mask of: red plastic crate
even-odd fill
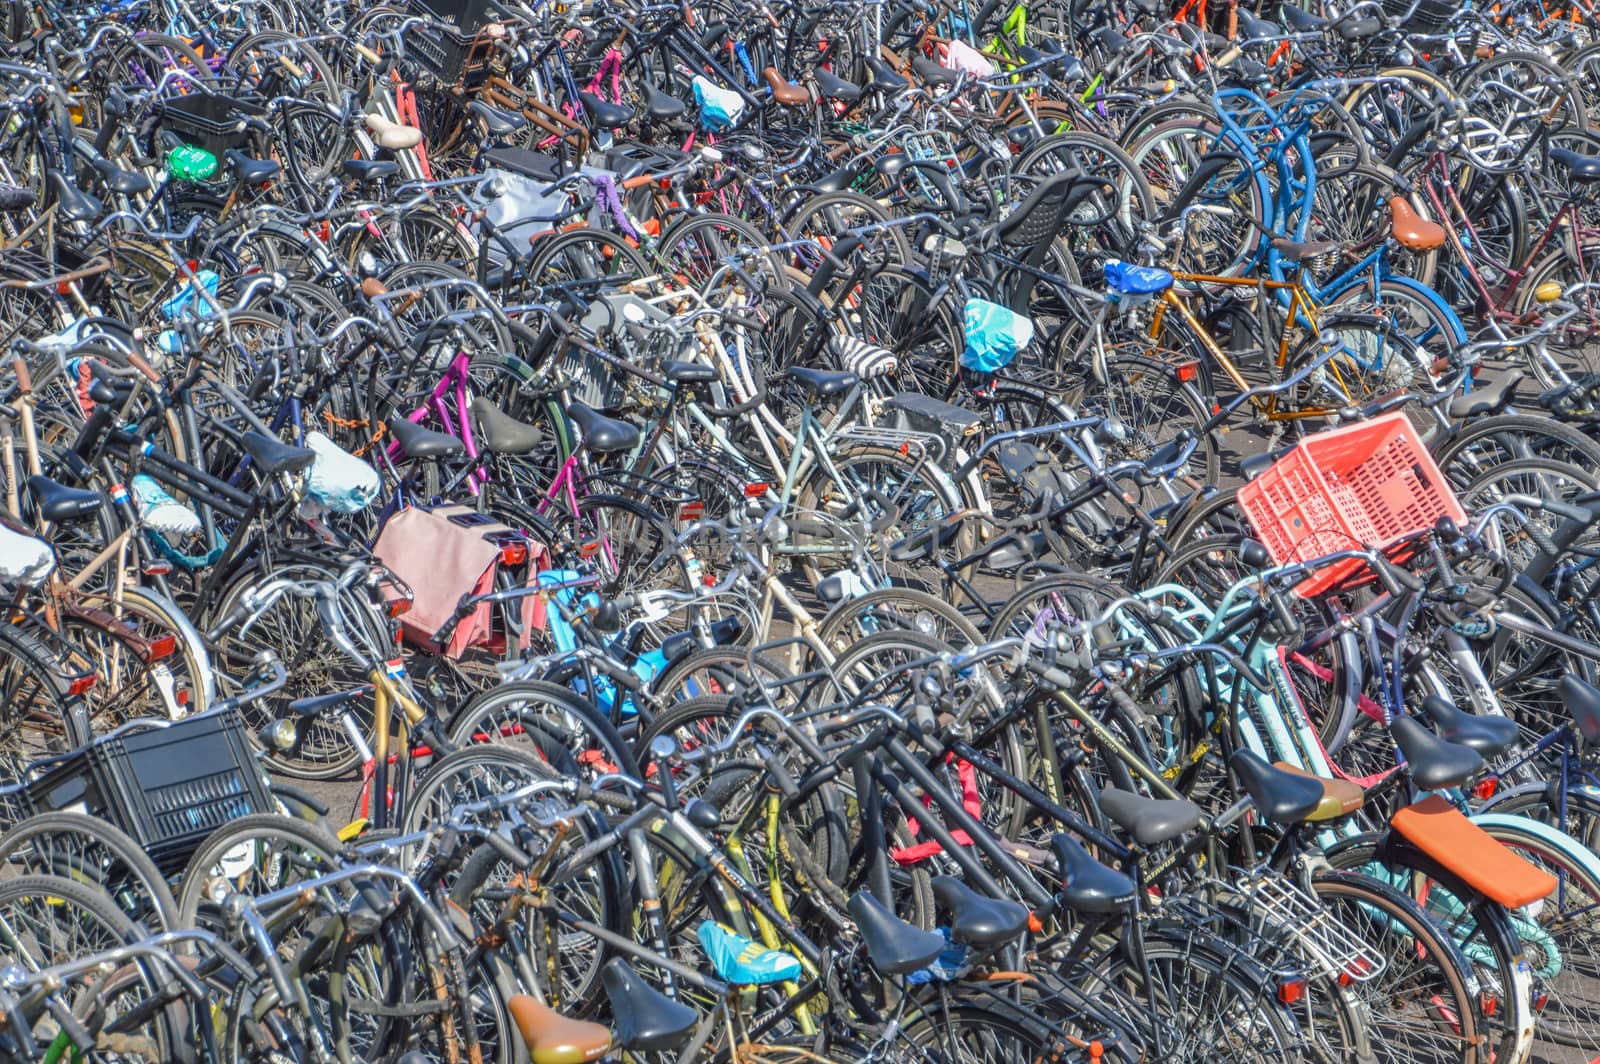
[[[1309,437],[1237,492],[1237,503],[1277,564],[1309,560],[1341,550],[1374,546],[1432,527],[1441,515],[1463,524],[1465,513],[1405,413],[1397,412],[1363,423],[1329,430]],[[1301,597],[1314,597],[1364,568],[1362,560],[1353,559],[1321,569],[1294,588]]]

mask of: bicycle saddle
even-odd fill
[[[345,176],[361,184],[370,184],[394,176],[400,172],[399,164],[392,160],[347,159],[341,164],[341,171]]]
[[[1409,767],[1413,782],[1422,790],[1438,790],[1461,784],[1481,770],[1484,761],[1478,752],[1466,746],[1439,738],[1411,716],[1401,716],[1391,723],[1390,730]]]
[[[1297,33],[1319,32],[1326,29],[1329,24],[1328,19],[1301,8],[1293,4],[1282,4],[1278,10],[1290,27]]]
[[[1258,18],[1241,6],[1238,12],[1238,27],[1241,34],[1247,41],[1262,41],[1284,36],[1281,28],[1269,21]]]
[[[1348,780],[1326,778],[1315,776],[1285,762],[1274,762],[1273,767],[1279,771],[1313,780],[1322,788],[1323,798],[1318,807],[1306,818],[1308,822],[1319,823],[1342,818],[1359,810],[1364,805],[1365,791],[1361,786]]]
[[[626,106],[611,103],[588,91],[580,91],[578,95],[584,110],[592,121],[600,128],[610,130],[619,128],[627,123],[632,117],[632,111]]]
[[[1343,245],[1337,241],[1313,241],[1297,242],[1285,237],[1273,237],[1270,244],[1291,264],[1297,264],[1340,249]]]
[[[904,91],[909,85],[908,79],[892,64],[878,57],[869,57],[866,61],[866,65],[871,75],[868,82],[868,87],[875,88],[888,93],[898,93]]]
[[[858,379],[854,373],[839,371],[830,371],[804,367],[790,366],[786,372],[788,377],[800,384],[807,393],[814,397],[828,397],[847,391],[858,383]]]
[[[1510,717],[1495,715],[1480,715],[1464,711],[1440,696],[1432,695],[1424,698],[1422,708],[1431,721],[1440,738],[1476,750],[1483,758],[1495,758],[1515,746],[1519,736],[1519,726]]]
[[[1052,836],[1051,848],[1057,859],[1063,885],[1062,899],[1067,906],[1077,912],[1087,914],[1107,914],[1125,911],[1132,906],[1135,896],[1135,885],[1129,877],[1095,860],[1083,846],[1070,836],[1058,833]]]
[[[1585,155],[1565,148],[1553,147],[1548,150],[1551,160],[1568,170],[1570,176],[1573,180],[1584,183],[1600,180],[1600,156]]]
[[[474,397],[470,405],[470,411],[479,434],[480,441],[486,450],[503,455],[521,455],[531,453],[542,441],[542,434],[537,426],[526,424],[505,413],[491,401],[484,397]]]
[[[1253,479],[1270,467],[1278,460],[1293,450],[1293,445],[1266,452],[1245,457],[1239,461],[1240,474],[1247,481]]]
[[[1442,246],[1446,239],[1446,232],[1442,226],[1417,214],[1409,202],[1403,196],[1393,196],[1389,202],[1391,217],[1391,231],[1396,241],[1406,248],[1419,251],[1431,250]]]
[[[91,221],[99,217],[103,212],[103,205],[99,199],[75,186],[60,171],[50,171],[49,178],[56,191],[56,197],[60,215],[65,220],[70,222]]]
[[[1130,51],[1133,47],[1132,42],[1128,37],[1111,25],[1105,25],[1094,31],[1091,35],[1099,46],[1111,57],[1119,57]]]
[[[12,212],[26,209],[32,207],[37,201],[37,197],[31,188],[6,184],[0,184],[0,212]]]
[[[928,966],[945,950],[945,938],[937,932],[921,930],[898,917],[873,895],[862,890],[851,897],[847,908],[855,920],[873,965],[886,976],[904,975]]]
[[[240,444],[252,461],[265,475],[292,474],[301,472],[311,467],[317,455],[310,449],[287,444],[271,436],[251,430],[240,437]]]
[[[644,98],[647,116],[656,121],[670,121],[678,118],[686,111],[687,106],[682,100],[647,82],[641,82],[641,88]]]
[[[821,96],[830,99],[838,100],[848,103],[855,103],[862,96],[863,89],[854,83],[840,77],[823,67],[816,67],[813,72],[813,77]]]
[[[238,149],[229,149],[224,152],[224,157],[232,167],[241,183],[247,186],[260,186],[277,177],[281,171],[280,164],[272,160],[252,158]]]
[[[668,997],[647,982],[620,957],[613,957],[602,969],[602,982],[612,1010],[615,1041],[620,1048],[636,1053],[669,1051],[680,1046],[694,1030],[699,1017],[694,1009]]]
[[[978,893],[961,880],[942,875],[931,878],[931,885],[937,904],[949,912],[951,937],[955,942],[985,950],[993,949],[1017,938],[1028,926],[1029,909],[1013,900],[992,898]]]
[[[710,383],[717,381],[719,376],[715,368],[701,363],[668,360],[663,365],[663,374],[667,381],[675,385],[687,384]]]
[[[631,450],[639,443],[639,430],[631,424],[605,416],[587,405],[574,401],[569,404],[566,412],[583,434],[582,446],[595,453],[613,453]]]
[[[92,164],[109,190],[122,195],[139,195],[149,191],[152,187],[150,180],[142,174],[132,171],[121,169],[109,160],[99,157],[91,158]]]
[[[1382,29],[1382,21],[1375,17],[1365,17],[1351,20],[1341,20],[1335,26],[1336,33],[1347,42],[1359,40],[1372,36]]]
[[[1054,77],[1063,78],[1069,60],[1077,58],[1066,52],[1048,52],[1027,46],[1018,46],[1018,53],[1024,64],[1030,65],[1042,62],[1046,64],[1040,69]]]
[[[1323,791],[1320,781],[1310,777],[1300,776],[1278,770],[1252,751],[1239,749],[1231,758],[1230,767],[1238,777],[1241,788],[1254,799],[1259,814],[1265,820],[1281,824],[1296,824],[1306,821],[1323,801]]]
[[[1201,817],[1201,810],[1193,803],[1186,800],[1165,800],[1149,799],[1131,792],[1108,787],[1100,793],[1100,807],[1111,820],[1130,833],[1136,842],[1143,846],[1156,846],[1180,837],[1197,826]]]
[[[71,488],[42,475],[33,475],[28,478],[27,486],[40,516],[47,522],[58,523],[95,514],[100,508],[103,498],[101,492]]]
[[[1515,401],[1516,392],[1525,375],[1522,370],[1514,370],[1507,373],[1494,383],[1484,387],[1475,387],[1470,392],[1452,397],[1446,407],[1448,415],[1453,421],[1481,415],[1497,414]]]
[[[768,66],[762,71],[763,77],[771,91],[775,102],[784,107],[799,107],[810,103],[810,96],[805,88],[786,80],[775,67]]]
[[[392,121],[380,114],[370,113],[365,115],[364,122],[368,130],[372,133],[374,141],[378,146],[390,150],[404,150],[416,147],[422,140],[422,132],[418,128]]]
[[[1568,709],[1585,742],[1591,745],[1600,745],[1600,690],[1569,673],[1563,676],[1558,686],[1559,698]]]
[[[455,436],[428,429],[406,418],[393,418],[386,423],[406,457],[418,459],[453,457],[463,454],[466,450],[463,442]]]
[[[482,120],[489,137],[497,139],[513,136],[527,127],[528,121],[524,115],[494,107],[480,100],[471,100],[468,104],[468,110]]]
[[[948,86],[956,83],[960,76],[958,72],[944,66],[925,56],[913,55],[911,62],[912,71],[925,83],[931,85]]]
[[[603,1025],[564,1016],[527,995],[516,994],[507,1001],[507,1009],[521,1034],[533,1064],[577,1064],[598,1059],[608,1053],[611,1047],[610,1031]]]
[[[886,348],[845,334],[835,333],[828,339],[827,348],[844,370],[854,374],[861,380],[875,379],[893,374],[898,367],[898,360],[894,353]]]

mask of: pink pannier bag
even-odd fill
[[[452,617],[463,594],[480,595],[492,591],[502,558],[502,545],[494,540],[520,536],[508,526],[487,520],[464,506],[445,506],[430,511],[414,506],[393,515],[386,523],[373,550],[378,559],[411,587],[414,596],[409,610],[400,617],[403,638],[418,646],[439,650],[450,658],[459,658],[468,648],[487,645],[494,640],[490,603],[481,603],[457,626],[447,647],[435,648],[431,637]],[[544,604],[536,594],[521,599],[522,632],[518,645],[525,650],[531,631],[544,626]],[[520,535],[528,550],[527,583],[534,584],[538,572],[549,565],[545,546]],[[481,523],[462,524],[460,517]]]

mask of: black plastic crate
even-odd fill
[[[259,118],[267,113],[266,108],[256,103],[234,97],[203,92],[197,92],[165,100],[161,106],[160,127],[179,135],[188,143],[219,156],[228,149],[244,147],[252,132],[242,123],[245,118]]]
[[[180,872],[198,845],[217,828],[240,816],[274,811],[275,806],[259,768],[240,715],[232,708],[165,723],[156,722],[99,738],[87,746],[56,759],[43,775],[26,785],[30,801],[36,812],[74,810],[107,819],[135,839],[166,875]]]
[[[430,77],[442,86],[453,86],[461,80],[474,45],[474,36],[458,34],[442,29],[414,24],[404,32],[405,56],[421,73]]]
[[[1382,0],[1384,10],[1391,17],[1404,16],[1411,12],[1404,25],[1404,29],[1415,33],[1438,34],[1450,24],[1460,6],[1458,0],[1421,0],[1417,2],[1415,12],[1411,11],[1414,0]]]
[[[458,34],[470,38],[476,35],[481,28],[492,20],[489,0],[411,0],[411,8],[419,15],[452,25]]]

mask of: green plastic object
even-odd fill
[[[217,172],[219,164],[216,156],[209,151],[189,144],[171,149],[166,160],[168,175],[174,179],[195,182],[208,180]]]

